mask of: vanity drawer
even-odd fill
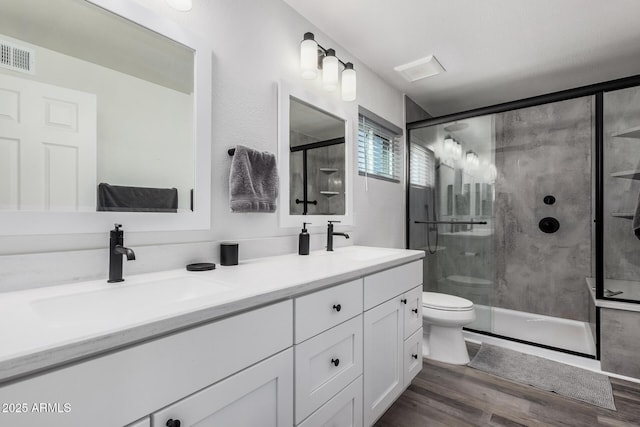
[[[295,347],[295,423],[299,423],[351,382],[362,374],[363,360],[363,331],[362,314],[317,336],[300,344]]]
[[[413,289],[403,295],[403,299],[407,299],[406,307],[404,313],[404,338],[406,339],[418,329],[422,327],[422,284]]]
[[[403,366],[404,378],[404,386],[407,387],[415,376],[422,370],[422,351],[423,329],[421,328],[408,338],[405,340],[404,347],[404,362]]]
[[[324,427],[328,426],[351,427],[363,427],[362,394],[362,376],[361,376],[340,392],[297,427]]]
[[[295,299],[295,344],[299,343],[363,312],[363,302],[362,279],[352,281],[304,296]]]
[[[422,275],[423,261],[419,260],[371,275],[364,278],[364,310],[367,310],[382,303],[415,287],[422,284],[423,279]]]

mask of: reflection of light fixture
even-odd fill
[[[462,154],[462,150],[461,143],[457,141],[454,140],[455,143],[454,148],[455,146],[454,154],[456,159],[458,159],[460,158]]]
[[[339,69],[340,63],[344,68],[342,75],[342,99],[345,101],[352,101],[356,99],[356,73],[351,62],[346,63],[336,57],[334,49],[326,49],[318,44],[314,39],[313,33],[307,32],[304,36],[300,46],[300,66],[303,79],[312,79],[316,78],[319,63],[322,69],[322,86],[325,90],[332,91],[338,88],[339,82]]]
[[[454,139],[449,136],[447,136],[444,140],[443,145],[443,149],[446,154],[453,154],[455,149],[454,147],[455,145]]]
[[[188,11],[192,9],[192,0],[166,0],[166,3],[173,8],[180,11]]]
[[[466,161],[468,165],[474,168],[478,166],[479,164],[479,159],[477,153],[471,150],[470,150],[466,152]]]

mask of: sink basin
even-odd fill
[[[170,278],[137,282],[133,281],[110,285],[103,288],[77,293],[34,300],[31,304],[34,311],[37,315],[56,324],[107,319],[130,318],[136,315],[172,306],[178,306],[187,302],[232,290],[232,288],[218,283],[191,276],[181,276]]]

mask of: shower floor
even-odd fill
[[[473,323],[467,326],[467,328],[537,344],[558,348],[574,352],[595,356],[597,351],[589,323],[572,320],[541,315],[482,305],[474,305],[477,317]]]

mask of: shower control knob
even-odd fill
[[[550,217],[546,217],[542,219],[541,219],[538,225],[539,225],[540,230],[545,233],[549,233],[549,234],[557,232],[560,227],[560,223],[559,222],[556,218]]]
[[[335,311],[340,312],[341,310],[341,306],[340,304],[336,304],[332,307]]]
[[[180,420],[176,420],[170,419],[166,422],[166,427],[180,427],[181,425],[181,424]]]
[[[418,359],[418,355],[416,354],[412,354],[412,358],[416,359],[417,360]]]
[[[407,300],[408,299],[404,298],[402,300],[401,298],[401,302],[404,304],[407,304]]]
[[[336,367],[338,366],[340,362],[338,358],[334,358],[336,359],[331,359],[331,363]]]
[[[416,308],[411,310],[413,313],[418,314],[418,309]]]

